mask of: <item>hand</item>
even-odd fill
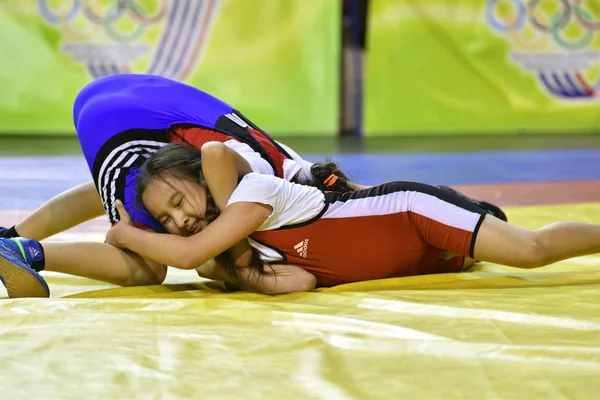
[[[120,200],[116,200],[116,207],[120,220],[120,221],[113,225],[107,233],[105,243],[121,248],[125,248],[124,244],[124,240],[127,236],[128,232],[130,232],[130,229],[136,229],[131,225],[132,221],[130,216],[127,212],[123,204]]]

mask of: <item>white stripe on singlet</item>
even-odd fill
[[[473,212],[429,194],[415,191],[398,191],[392,193],[353,199],[343,202],[337,201],[330,205],[328,209],[321,218],[344,218],[394,214],[409,211],[431,219],[448,226],[469,231],[474,230],[480,218],[480,214]]]
[[[116,194],[116,180],[120,173],[120,169],[131,166],[139,157],[149,158],[151,154],[167,144],[162,142],[141,140],[127,142],[114,149],[103,162],[97,177],[98,187],[101,199],[112,223],[118,221],[118,215],[115,208]]]

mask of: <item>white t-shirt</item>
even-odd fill
[[[293,159],[285,159],[283,163],[284,179],[290,181],[296,176],[297,181],[303,183],[309,183],[312,179],[312,174],[310,170],[313,163],[305,160],[293,150],[287,146],[282,143],[277,142]]]
[[[318,215],[325,205],[325,195],[316,188],[289,182],[271,175],[262,175],[255,173],[249,173],[242,179],[228,201],[227,206],[240,202],[252,202],[270,205],[274,209],[266,220],[257,230],[260,231],[277,229],[283,226],[305,222]],[[266,262],[276,262],[281,260],[279,253],[248,238],[250,245],[258,250],[262,260]]]
[[[324,207],[325,199],[323,192],[313,187],[289,182],[271,175],[263,175],[255,173],[249,173],[240,182],[229,199],[227,206],[239,202],[254,202],[269,205],[274,209],[263,224],[257,229],[258,231],[278,229],[282,226],[304,222],[318,215]]]
[[[310,170],[312,163],[304,160],[297,153],[287,146],[281,143],[277,142],[292,158],[283,160],[283,169],[284,179],[290,181],[294,178],[303,183],[308,183],[313,179]],[[274,171],[271,165],[248,145],[233,139],[231,139],[224,142],[225,145],[238,153],[247,160],[253,171],[261,174],[274,175]]]
[[[222,143],[239,154],[248,162],[252,170],[253,171],[260,174],[274,175],[274,171],[269,162],[262,158],[260,154],[252,149],[248,144],[240,142],[234,139],[230,139]]]

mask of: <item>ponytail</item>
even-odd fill
[[[313,179],[311,185],[323,191],[348,192],[353,190],[349,185],[349,179],[339,168],[335,162],[325,162],[323,163],[316,163],[311,166],[311,172]]]

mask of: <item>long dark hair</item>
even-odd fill
[[[312,182],[309,183],[310,186],[313,186],[323,191],[348,192],[353,190],[349,185],[349,178],[341,171],[336,163],[331,161],[320,163],[314,163],[311,167]]]
[[[141,169],[136,185],[137,201],[142,204],[142,195],[153,180],[159,179],[164,180],[169,177],[185,180],[199,185],[205,188],[207,196],[206,215],[207,223],[212,223],[220,215],[220,211],[216,205],[207,185],[202,172],[201,151],[195,147],[176,144],[168,144],[160,149],[145,162]],[[229,250],[226,251],[215,257],[215,261],[222,265],[231,277],[239,284],[243,286],[239,281],[239,272]],[[258,252],[251,246],[252,258],[249,267],[254,269],[259,273],[259,277],[267,272],[264,264],[260,259]]]

